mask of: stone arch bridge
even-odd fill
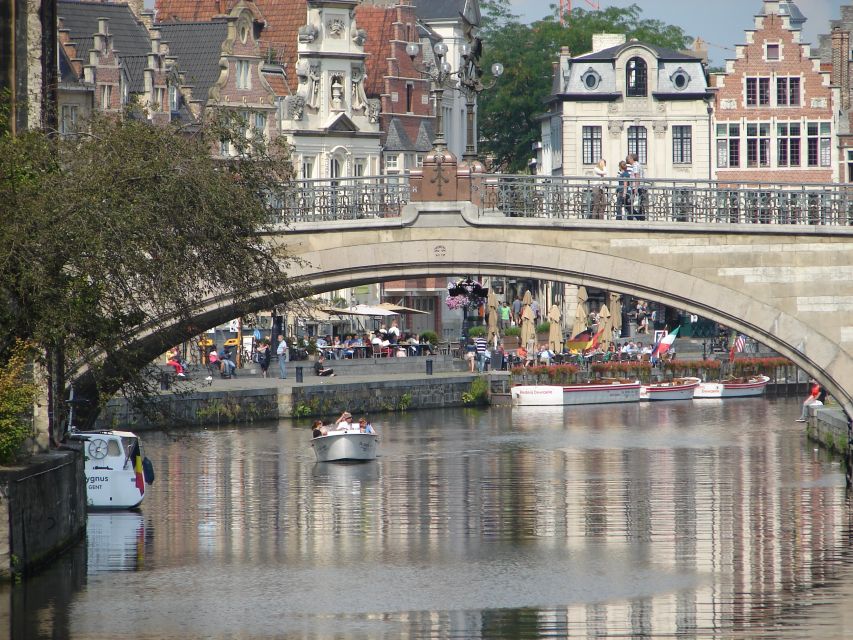
[[[441,165],[427,168],[408,183],[391,183],[371,178],[330,183],[308,182],[297,185],[284,205],[283,223],[272,229],[272,242],[305,262],[292,275],[320,292],[381,281],[472,273],[553,280],[637,295],[710,318],[766,343],[821,381],[853,417],[853,193],[840,186],[780,186],[699,182],[648,181],[630,186],[606,180],[475,175],[456,169],[443,181]],[[189,337],[177,327],[140,338],[136,344],[153,359],[168,345]],[[199,311],[195,328],[212,326],[235,316],[228,300],[211,300],[209,308]],[[278,303],[258,294],[253,305],[261,310]],[[623,197],[626,191],[635,201],[626,207]]]

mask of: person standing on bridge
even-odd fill
[[[629,154],[626,159],[631,178],[633,182],[632,186],[633,190],[631,213],[629,219],[638,220],[645,220],[645,213],[644,206],[645,202],[646,190],[642,185],[642,179],[644,178],[643,169],[636,154]]]
[[[289,351],[288,344],[283,335],[279,335],[278,338],[277,355],[280,374],[280,379],[286,379],[286,365],[289,358]]]

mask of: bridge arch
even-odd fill
[[[853,284],[842,278],[827,278],[826,273],[853,271],[853,234],[846,232],[821,233],[813,229],[781,233],[745,225],[686,228],[677,224],[640,223],[629,227],[616,223],[518,219],[482,215],[463,203],[428,203],[407,206],[404,215],[396,218],[305,223],[281,229],[272,239],[302,261],[290,275],[319,292],[390,280],[456,276],[468,273],[558,281],[640,296],[706,317],[761,340],[821,381],[849,415],[853,415],[853,343],[844,294],[853,295]],[[153,331],[143,332],[132,342],[136,350],[152,359],[170,346],[248,310],[227,299],[211,299],[206,308],[196,311],[193,326],[163,323]],[[270,299],[261,292],[249,297],[248,309],[261,310],[287,301]]]

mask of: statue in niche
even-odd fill
[[[343,34],[345,29],[345,25],[343,20],[339,18],[333,18],[327,22],[327,29],[331,38],[341,38]]]
[[[366,110],[368,101],[364,87],[365,77],[364,68],[360,66],[352,68],[351,73],[352,82],[351,95],[351,104],[353,111],[362,111]]]
[[[344,88],[343,83],[343,76],[339,74],[334,74],[331,79],[331,83],[330,87],[331,91],[331,109],[338,111],[343,110],[344,106],[344,99],[343,92]]]
[[[353,33],[352,40],[358,47],[363,47],[367,39],[367,33],[365,29],[354,29]]]
[[[285,100],[286,110],[286,117],[291,120],[297,121],[302,120],[304,113],[305,101],[302,95],[294,95],[288,96]]]
[[[313,109],[319,109],[320,75],[320,65],[311,65],[306,59],[301,59],[297,62],[296,71],[299,81],[299,86],[296,93],[303,98],[303,104]]]

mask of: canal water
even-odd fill
[[[146,640],[165,638],[243,640],[286,638],[845,638],[853,627],[853,534],[840,463],[804,439],[797,399],[758,399],[581,407],[430,411],[378,417],[381,459],[361,465],[315,464],[306,424],[282,422],[252,427],[144,434],[144,446],[158,473],[140,513],[90,514],[87,540],[47,571],[11,589],[11,637]]]

